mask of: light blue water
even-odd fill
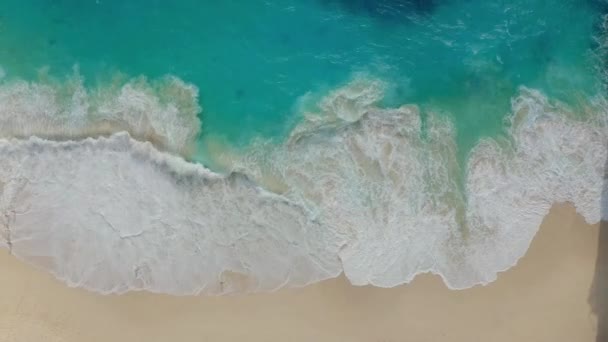
[[[598,82],[590,52],[602,2],[579,0],[521,0],[499,1],[471,0],[386,0],[378,1],[364,0],[178,1],[66,0],[3,0],[0,4],[0,62],[9,78],[35,78],[38,68],[48,66],[53,76],[69,75],[74,65],[78,65],[89,86],[103,84],[117,71],[133,76],[142,75],[152,78],[173,74],[199,87],[202,108],[203,134],[223,137],[231,144],[239,146],[260,135],[275,138],[283,136],[299,118],[294,106],[300,96],[310,92],[319,95],[346,82],[358,71],[386,81],[391,87],[385,105],[412,103],[447,112],[455,118],[461,150],[466,151],[482,136],[499,134],[503,126],[502,117],[508,112],[510,99],[521,85],[540,89],[551,96],[574,103],[596,91]]]

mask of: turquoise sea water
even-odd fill
[[[170,73],[199,87],[202,109],[203,134],[217,136],[236,146],[243,146],[254,137],[282,138],[299,119],[298,98],[312,92],[312,108],[315,98],[347,82],[358,72],[383,80],[389,85],[384,105],[415,104],[447,113],[455,118],[461,152],[466,153],[481,136],[495,136],[502,131],[504,117],[519,86],[536,88],[558,99],[574,103],[597,91],[598,78],[591,52],[594,46],[593,36],[601,17],[601,1],[570,0],[498,1],[464,0],[361,0],[179,1],[57,0],[5,0],[0,3],[0,60],[7,78],[35,79],[39,69],[47,66],[51,75],[59,78],[70,74],[76,64],[90,87],[101,86],[117,72],[154,79]]]

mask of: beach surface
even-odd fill
[[[497,281],[487,286],[458,291],[448,290],[438,276],[426,275],[417,277],[411,284],[389,289],[352,286],[342,277],[299,289],[286,289],[275,293],[218,297],[175,297],[146,293],[134,293],[118,296],[103,296],[80,289],[69,288],[46,273],[19,261],[4,250],[0,251],[0,342],[47,342],[146,341],[346,341],[377,342],[400,341],[528,341],[574,342],[603,341],[600,331],[604,330],[608,269],[608,252],[604,251],[607,233],[600,234],[600,224],[588,226],[571,205],[554,205],[544,221],[529,250],[514,268],[500,274]]]

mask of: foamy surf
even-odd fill
[[[590,223],[599,221],[606,145],[605,107],[596,106],[584,115],[576,115],[563,104],[553,104],[538,91],[523,88],[513,102],[507,137],[500,141],[485,139],[470,153],[465,171],[464,192],[457,183],[461,172],[456,159],[455,129],[447,118],[429,112],[424,130],[418,108],[412,105],[390,110],[370,107],[354,124],[331,115],[313,116],[296,129],[287,143],[264,156],[265,145],[244,158],[228,158],[235,169],[258,176],[258,181],[278,189],[285,189],[285,195],[317,215],[317,219],[330,229],[348,235],[347,242],[340,252],[345,274],[354,284],[390,287],[411,281],[419,273],[431,272],[441,275],[449,287],[458,289],[492,282],[498,272],[510,268],[525,253],[544,216],[554,202],[572,202]],[[344,98],[336,92],[330,95],[342,104]]]
[[[194,142],[200,131],[201,124],[197,116],[201,110],[198,104],[198,88],[171,76],[151,82],[142,77],[123,81],[119,74],[115,77],[116,81],[108,85],[94,89],[87,89],[83,84],[83,79],[76,69],[68,79],[62,82],[44,77],[39,82],[13,81],[0,85],[0,137],[15,137],[26,138],[30,136],[36,136],[53,140],[79,139],[107,135],[120,131],[126,131],[139,140],[152,142],[160,149],[187,155],[192,152]]]
[[[441,275],[447,286],[456,290],[494,281],[498,273],[512,267],[525,252],[552,203],[571,202],[590,224],[600,220],[602,195],[608,142],[607,113],[603,100],[590,101],[583,114],[548,98],[539,91],[523,88],[513,100],[506,136],[500,140],[485,138],[470,153],[463,173],[456,157],[455,129],[448,117],[428,112],[424,126],[417,105],[383,110],[375,106],[382,96],[383,82],[359,80],[333,92],[320,102],[320,113],[308,114],[283,145],[259,144],[244,153],[214,156],[233,173],[223,176],[145,143],[135,120],[129,132],[61,142],[40,132],[48,127],[76,132],[88,125],[88,113],[127,113],[121,110],[91,111],[69,110],[70,115],[82,116],[82,121],[46,119],[66,110],[40,111],[53,102],[48,89],[29,84],[5,87],[0,111],[5,119],[22,110],[31,118],[2,131],[7,138],[0,141],[0,199],[2,244],[18,257],[47,270],[70,285],[104,293],[120,293],[137,289],[174,294],[251,292],[306,285],[344,273],[353,284],[391,287],[411,281],[417,274],[429,272]],[[123,98],[123,102],[111,96],[111,105],[96,101],[96,108],[139,108],[139,118],[154,101],[135,96]],[[191,117],[177,126],[165,126],[162,137],[178,137],[195,120]],[[170,152],[180,150],[183,140],[167,139]],[[71,101],[68,108],[83,108]]]
[[[54,142],[33,137],[26,140],[3,140],[0,145],[3,162],[1,167],[3,227],[10,235],[11,252],[19,257],[49,270],[72,286],[77,286],[104,293],[120,293],[130,290],[144,290],[175,294],[211,293],[216,294],[238,291],[270,291],[288,284],[298,286],[339,275],[340,269],[337,250],[342,242],[319,224],[308,220],[304,211],[286,199],[259,188],[242,175],[221,176],[196,165],[158,151],[150,144],[136,141],[123,132],[107,138],[87,139],[76,142]]]

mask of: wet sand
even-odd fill
[[[411,284],[389,289],[351,286],[343,277],[300,289],[283,290],[276,293],[222,297],[174,297],[145,293],[134,293],[121,296],[105,296],[67,287],[46,273],[24,264],[0,249],[0,341],[20,342],[57,341],[67,342],[112,341],[120,342],[201,341],[346,341],[350,342],[445,341],[534,341],[569,342],[604,341],[597,334],[598,326],[602,330],[595,313],[605,318],[608,294],[608,252],[600,248],[607,239],[605,231],[601,237],[599,225],[589,226],[569,205],[556,205],[545,219],[529,250],[516,267],[500,274],[497,281],[487,286],[458,291],[449,291],[438,277],[429,275],[419,276]]]

